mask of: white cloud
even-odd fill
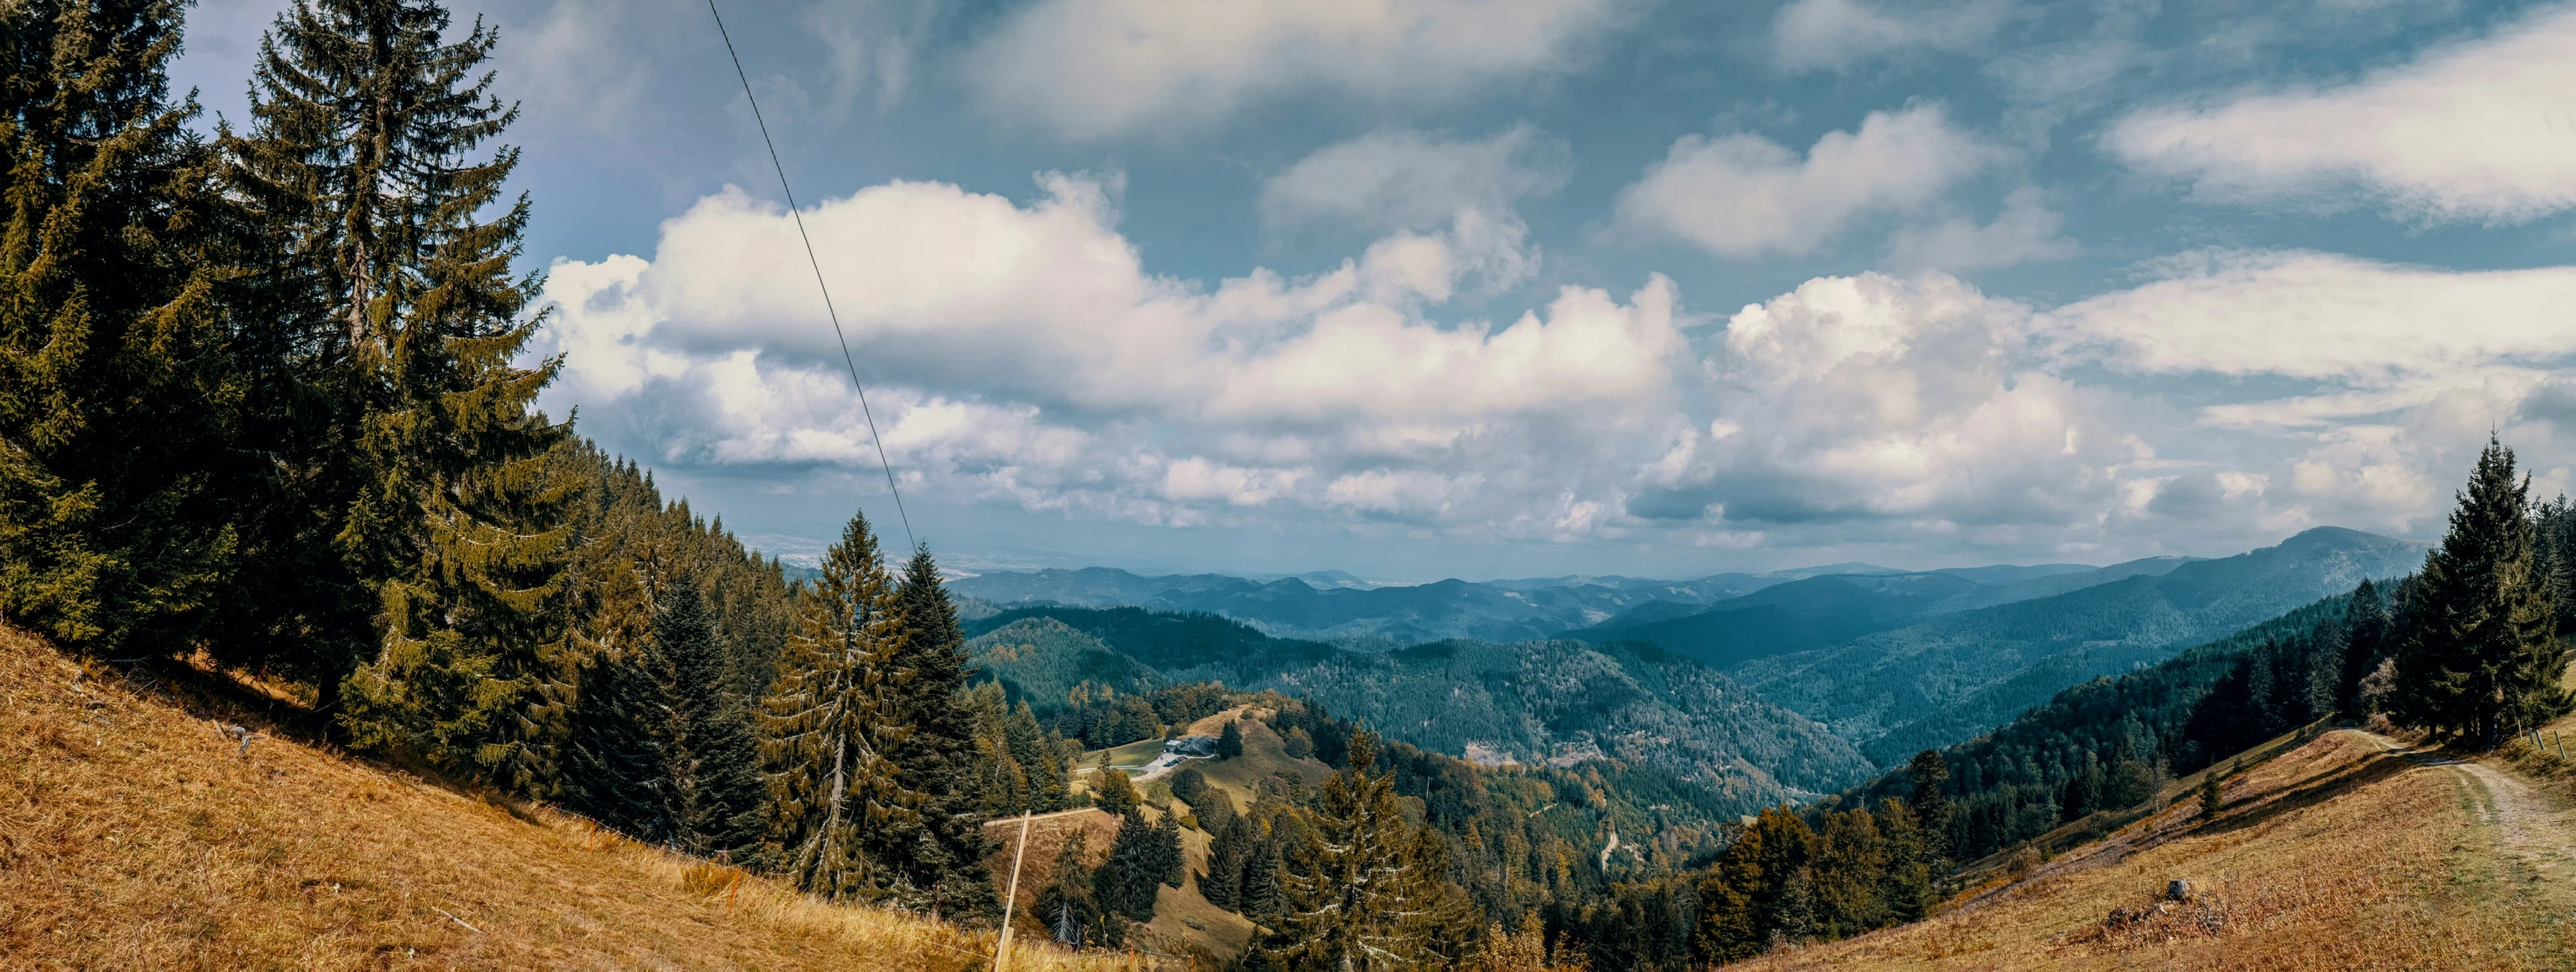
[[[1954,52],[1972,51],[1983,46],[2012,16],[2019,4],[2013,0],[1967,0],[1963,2],[1879,3],[1868,0],[1795,0],[1779,9],[1772,24],[1775,58],[1782,67],[1792,70],[1846,70],[1862,62],[1917,48]]]
[[[1933,269],[1956,270],[2009,266],[2026,262],[2060,259],[2076,254],[2077,244],[2058,235],[2062,217],[2044,205],[2036,188],[2024,187],[2009,194],[1996,221],[1981,225],[1968,218],[1954,218],[1932,225],[1900,228],[1890,239],[1890,265],[1907,270]]]
[[[1616,207],[1620,224],[1633,230],[1669,235],[1728,258],[1811,251],[1852,221],[1870,213],[1911,210],[1934,200],[1955,183],[1998,159],[2001,153],[1952,125],[1938,106],[1920,105],[1897,112],[1871,112],[1855,132],[1834,131],[1820,138],[1805,156],[1760,136],[1742,132],[1715,138],[1693,135],[1682,138],[1635,183],[1623,190]]]
[[[942,495],[1151,523],[1194,524],[1263,508],[1351,509],[1371,516],[1491,528],[1527,501],[1548,505],[1580,470],[1625,459],[1626,431],[1671,414],[1677,364],[1687,359],[1671,284],[1656,276],[1625,300],[1577,287],[1508,323],[1441,322],[1422,316],[1468,278],[1526,273],[1517,227],[1478,222],[1470,210],[1438,234],[1397,234],[1331,272],[1292,281],[1261,270],[1208,287],[1146,273],[1132,244],[1114,231],[1114,183],[1049,174],[1044,198],[1025,206],[940,183],[891,183],[825,203],[805,213],[899,476]],[[779,464],[863,468],[876,459],[791,224],[778,209],[729,189],[665,224],[656,255],[556,264],[546,294],[558,309],[541,353],[564,352],[568,363],[546,406],[582,405],[584,428],[667,463],[715,467]]]
[[[2317,383],[2312,393],[2217,411],[2235,420],[2314,425],[2428,402],[2443,389],[2480,381],[2492,373],[2557,367],[2576,352],[2576,266],[2468,273],[2395,265],[2315,252],[2220,252],[2169,261],[2161,267],[2165,279],[2078,302],[2043,315],[2039,326],[2075,354],[2098,354],[2115,368],[2138,373],[2284,377]]]
[[[2020,352],[2028,310],[2017,303],[1986,297],[1961,281],[1937,273],[1908,278],[1867,275],[1817,278],[1769,302],[1747,306],[1729,320],[1721,351],[1708,361],[1720,422],[1683,434],[1668,453],[1648,467],[1630,509],[1644,516],[1790,526],[1849,521],[1912,523],[1916,529],[2025,528],[2060,530],[2086,522],[2117,500],[2118,465],[2130,456],[2112,433],[2101,393],[2035,370]]]
[[[1460,209],[1505,215],[1520,198],[1552,193],[1564,185],[1570,173],[1570,146],[1525,124],[1512,126],[1480,140],[1451,140],[1412,130],[1384,130],[1318,150],[1263,183],[1259,205],[1265,221],[1273,224],[1330,223],[1369,231],[1416,230],[1447,223]]]
[[[1223,4],[1168,0],[1040,0],[1011,15],[966,57],[967,79],[991,111],[1051,129],[1066,138],[1089,139],[1220,118],[1246,105],[1285,93],[1320,90],[1373,102],[1439,102],[1528,76],[1557,73],[1570,65],[1581,46],[1625,19],[1628,0],[1240,0]]]
[[[2488,37],[2437,47],[2407,65],[2380,70],[2342,87],[2237,94],[2203,104],[2142,110],[2122,120],[2104,138],[2105,147],[2142,172],[2188,181],[2205,198],[2239,202],[2277,201],[2324,208],[2349,204],[2340,194],[2357,187],[2405,217],[2434,221],[2520,222],[2576,206],[2576,111],[2565,95],[2576,86],[2576,8],[2560,7],[2505,26]]]

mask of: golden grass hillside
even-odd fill
[[[1760,969],[2258,969],[2268,971],[2362,969],[2576,969],[2575,896],[2566,882],[2537,865],[2529,847],[2567,843],[2565,804],[2487,766],[2426,753],[2369,733],[2336,729],[2228,779],[2220,816],[2209,819],[2187,798],[2001,884],[1966,895],[1932,919],[1852,939],[1775,954],[1743,966]],[[2188,880],[2195,893],[2189,901],[2160,901],[2171,879]]]
[[[193,669],[79,665],[23,633],[0,627],[0,969],[347,969],[352,968],[989,969],[994,936],[909,916],[821,904],[736,872],[636,845],[566,815],[465,795],[417,777],[274,737],[253,738],[246,751],[220,729],[257,710],[255,695],[229,693],[230,679]],[[1024,940],[1014,950],[1013,969],[1120,968],[1122,962],[1081,958]]]

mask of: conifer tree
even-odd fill
[[[1910,786],[1907,801],[1922,829],[1927,854],[1935,861],[1946,861],[1949,854],[1949,832],[1954,811],[1945,787],[1950,774],[1947,764],[1937,750],[1925,749],[1912,758],[1907,768]]]
[[[1421,832],[1406,817],[1392,786],[1392,775],[1375,771],[1375,737],[1363,731],[1351,737],[1348,767],[1327,780],[1312,820],[1315,838],[1298,842],[1281,877],[1288,911],[1267,953],[1275,963],[1297,968],[1410,969],[1454,962],[1461,946],[1474,937],[1462,892],[1445,879],[1435,836]]]
[[[253,82],[252,131],[222,136],[232,188],[269,244],[259,281],[301,375],[272,408],[309,413],[273,424],[273,480],[254,578],[292,570],[312,594],[283,602],[259,628],[318,629],[317,643],[355,656],[317,662],[326,705],[338,703],[354,743],[416,752],[442,767],[533,791],[550,772],[550,712],[540,689],[567,678],[562,604],[566,505],[578,486],[552,459],[570,448],[568,430],[532,409],[558,362],[522,368],[513,363],[544,317],[527,314],[541,280],[512,274],[530,205],[503,195],[519,155],[512,147],[473,157],[517,116],[491,95],[494,32],[480,25],[451,40],[448,11],[432,0],[309,0],[281,14],[263,43]]]
[[[228,245],[231,211],[212,186],[213,157],[185,126],[197,105],[169,98],[165,71],[180,49],[183,2],[34,0],[0,6],[0,42],[8,45],[9,73],[0,83],[0,360],[0,618],[41,631],[69,649],[168,651],[184,648],[215,608],[239,544],[221,488],[234,451],[242,389],[227,302],[239,255]]]
[[[682,850],[701,855],[739,858],[752,852],[759,841],[766,801],[746,706],[732,694],[726,655],[716,639],[713,620],[693,578],[676,577],[667,582],[654,623],[650,665],[658,688],[660,720],[654,731],[665,776],[660,787],[671,840]]]
[[[661,693],[643,659],[625,654],[599,653],[583,665],[579,673],[577,698],[568,717],[568,732],[561,761],[562,778],[557,796],[566,807],[640,841],[658,844],[668,839],[665,790],[668,777],[655,736]]]
[[[1159,828],[1146,822],[1133,806],[1122,812],[1120,828],[1105,860],[1094,876],[1094,892],[1105,910],[1139,922],[1151,921],[1155,911],[1157,886],[1165,869]]]
[[[1229,911],[1243,911],[1242,892],[1245,872],[1257,839],[1251,822],[1240,816],[1229,816],[1221,827],[1211,830],[1212,838],[1209,851],[1207,872],[1199,877],[1198,886],[1202,896],[1212,904]]]
[[[2537,725],[2567,711],[2569,699],[2555,684],[2566,663],[2568,647],[2555,631],[2554,607],[2545,600],[2544,579],[2535,574],[2527,477],[2516,480],[2513,453],[2491,438],[2479,459],[2440,546],[2428,554],[2420,577],[2421,595],[2411,599],[2397,655],[2397,705],[2400,718],[2442,737],[2491,748],[2518,728]]]
[[[1066,808],[1069,783],[1067,766],[1059,745],[1044,735],[1028,702],[1024,698],[1015,705],[1003,727],[1010,757],[1026,780],[1030,808],[1035,812],[1052,812]]]
[[[961,703],[969,669],[953,603],[943,586],[936,563],[926,547],[917,548],[908,564],[897,597],[903,631],[891,664],[904,673],[895,683],[895,716],[909,731],[888,755],[912,789],[920,794],[925,843],[917,853],[919,875],[934,913],[956,917],[997,917],[1000,906],[991,873],[982,862],[990,851],[975,793],[960,784],[973,777],[976,759],[972,713]]]
[[[1228,720],[1222,728],[1217,745],[1217,756],[1221,759],[1233,759],[1241,756],[1244,750],[1242,732],[1238,720]]]
[[[929,905],[927,890],[909,867],[923,841],[922,794],[909,785],[889,755],[911,731],[896,720],[904,673],[890,663],[900,655],[903,629],[894,581],[886,569],[864,515],[855,514],[821,562],[820,577],[805,588],[798,605],[797,626],[760,719],[762,757],[770,790],[770,858],[794,887],[833,899],[851,899],[917,908]]]

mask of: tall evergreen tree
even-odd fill
[[[579,691],[568,717],[568,735],[562,751],[558,797],[566,807],[641,841],[658,844],[669,838],[664,789],[669,778],[656,737],[662,695],[637,645],[635,653],[602,653],[588,660],[579,671]]]
[[[1051,812],[1066,808],[1069,789],[1068,768],[1060,748],[1043,733],[1030,705],[1024,698],[1016,704],[1004,724],[1005,737],[1010,757],[1023,775],[1028,788],[1029,809],[1039,812]]]
[[[769,782],[771,859],[795,887],[833,899],[852,899],[919,908],[930,905],[927,890],[909,867],[923,842],[922,797],[889,756],[911,731],[897,719],[905,673],[891,663],[901,655],[903,627],[894,580],[888,573],[864,514],[855,514],[821,562],[820,577],[806,587],[798,603],[797,626],[760,720],[762,758]]]
[[[475,158],[517,115],[491,95],[494,32],[480,25],[449,39],[449,13],[433,0],[308,0],[281,14],[263,43],[253,82],[252,131],[222,137],[234,188],[271,244],[261,281],[304,377],[272,407],[307,412],[275,423],[275,486],[267,511],[285,523],[260,528],[263,569],[294,570],[317,593],[279,606],[259,628],[318,631],[317,643],[354,653],[317,664],[327,706],[336,703],[355,743],[415,752],[442,767],[533,790],[551,770],[544,685],[568,679],[562,607],[566,504],[577,486],[552,459],[571,445],[567,429],[533,410],[558,362],[522,368],[513,363],[544,317],[525,313],[541,287],[537,276],[513,276],[530,203],[503,195],[519,154],[509,147]],[[266,600],[272,592],[246,588],[245,599]],[[329,561],[311,553],[326,540]]]
[[[2354,590],[2345,611],[2345,650],[2337,683],[2336,710],[2357,718],[2365,715],[2360,689],[2363,679],[2388,659],[2393,648],[2388,608],[2377,585],[2365,578]]]
[[[1411,824],[1393,790],[1391,774],[1376,772],[1374,736],[1361,731],[1350,738],[1347,767],[1326,781],[1313,820],[1316,838],[1297,842],[1282,877],[1288,911],[1266,952],[1273,961],[1292,968],[1412,969],[1454,962],[1475,935],[1462,892],[1446,880],[1435,837]]]
[[[682,849],[695,854],[739,858],[755,851],[767,809],[746,705],[729,690],[734,683],[711,617],[692,577],[669,578],[654,620],[650,666],[659,694],[658,723],[654,732],[664,776],[659,790],[671,840]]]
[[[980,919],[999,916],[999,898],[984,860],[990,851],[975,793],[961,784],[971,779],[977,757],[972,712],[964,704],[963,694],[970,671],[952,600],[944,589],[935,561],[925,545],[913,551],[897,594],[903,627],[891,664],[904,673],[895,683],[895,717],[910,731],[888,754],[912,789],[922,794],[923,844],[916,854],[919,881],[930,896],[929,907],[937,914]]]
[[[0,6],[0,38],[10,60],[0,90],[0,427],[0,616],[77,649],[170,651],[186,647],[214,606],[238,545],[218,488],[234,439],[242,389],[227,306],[237,256],[226,243],[231,210],[212,189],[213,157],[185,126],[197,105],[168,97],[165,68],[180,50],[182,2],[34,0]]]
[[[2555,632],[2554,610],[2533,567],[2533,527],[2527,495],[2529,478],[2516,479],[2513,453],[2491,438],[2458,502],[2442,544],[2429,553],[2420,576],[2421,595],[2411,599],[2397,656],[2398,716],[2439,736],[2491,748],[2520,727],[2535,726],[2568,710],[2568,697],[2555,684],[2566,664],[2567,644]]]

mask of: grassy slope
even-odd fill
[[[566,815],[481,800],[414,777],[278,738],[256,738],[243,757],[217,725],[245,721],[245,698],[219,676],[179,668],[129,679],[108,668],[79,666],[23,633],[0,627],[0,968],[983,968],[991,965],[992,935],[884,912],[823,905],[738,873],[632,844]],[[1041,946],[1015,948],[1014,968],[1099,967]]]
[[[1167,956],[1200,952],[1226,959],[1241,955],[1258,929],[1251,921],[1209,903],[1197,890],[1196,875],[1206,869],[1211,837],[1187,826],[1183,831],[1184,853],[1190,874],[1183,887],[1159,889],[1155,919],[1138,935],[1147,947]],[[1215,790],[1228,796],[1239,811],[1250,808],[1258,782],[1283,771],[1318,785],[1333,771],[1318,760],[1287,758],[1280,737],[1240,707],[1198,720],[1186,730],[1193,734],[1218,735],[1226,721],[1241,718],[1245,755],[1231,760],[1194,760],[1183,765],[1199,770]],[[1054,857],[1075,829],[1086,831],[1087,863],[1098,866],[1117,830],[1114,816],[1095,811],[1037,819],[1032,825],[1028,859],[1022,863],[1020,905],[1033,907],[1035,890],[1051,879]],[[1074,783],[1074,793],[1087,792],[1086,779],[1103,755],[1110,756],[1109,766],[1131,769],[1144,765],[1162,750],[1158,738],[1083,754]],[[1189,806],[1171,798],[1168,777],[1136,784],[1147,800]],[[1012,821],[995,821],[989,833],[1004,843],[1016,839]],[[1042,926],[1016,922],[1021,937],[1039,934]],[[1144,810],[1149,820],[1159,820],[1159,811],[1150,805]],[[1008,869],[1008,858],[997,855],[998,868]]]
[[[2222,815],[2204,820],[2185,780],[2167,793],[2170,805],[2014,878],[1999,877],[1929,921],[1756,960],[1754,968],[2255,968],[2269,970],[2389,968],[2567,968],[2576,965],[2576,932],[2558,917],[2575,901],[2564,881],[2543,880],[2507,853],[2489,792],[2466,773],[2381,748],[2372,736],[2333,730],[2227,780]],[[2206,896],[2125,928],[2105,920],[2113,908],[2152,906],[2170,879],[2185,879]]]

